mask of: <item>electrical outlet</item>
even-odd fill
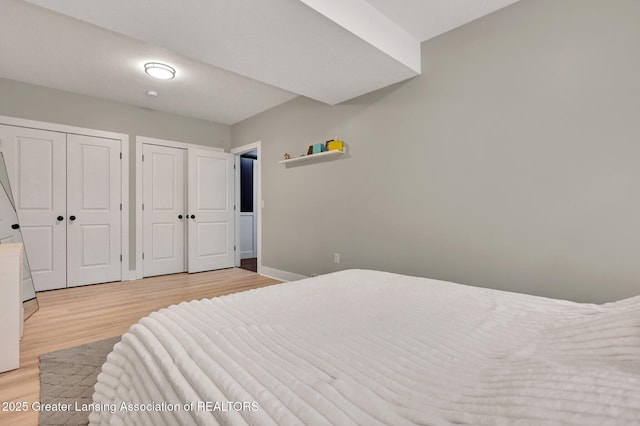
[[[339,264],[340,262],[340,254],[338,253],[334,253],[334,262],[335,264]]]

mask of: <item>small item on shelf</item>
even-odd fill
[[[313,145],[310,145],[308,148],[307,155],[309,155],[313,154]]]
[[[291,156],[287,153],[284,154],[284,159],[286,160],[291,159]]]
[[[318,143],[313,145],[312,150],[313,154],[315,154],[323,152],[325,147],[324,144],[320,143]]]
[[[344,147],[344,144],[342,140],[340,140],[336,139],[336,140],[327,141],[326,146],[327,144],[327,151],[331,151],[336,150],[343,151]]]

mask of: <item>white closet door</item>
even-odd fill
[[[188,269],[190,273],[231,267],[235,265],[234,192],[234,158],[232,154],[198,149],[188,149],[188,229]]]
[[[186,218],[185,169],[186,153],[183,149],[144,144],[143,149],[144,160],[143,165],[143,201],[144,277],[182,272],[186,272],[185,257],[185,232]]]
[[[68,287],[121,280],[121,210],[120,183],[121,177],[120,142],[109,139],[69,134],[67,145],[67,183],[68,195],[67,202],[68,224]]]
[[[10,126],[0,125],[0,145],[4,154],[26,250],[30,264],[36,291],[55,289],[66,287],[66,204],[66,161],[65,152],[66,134],[55,132]],[[60,216],[64,217],[62,221],[56,220]]]

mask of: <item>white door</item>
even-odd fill
[[[31,268],[36,291],[41,291],[66,287],[66,175],[66,159],[65,154],[66,134],[55,132],[10,126],[0,125],[0,145],[4,154],[26,250]]]
[[[121,175],[120,142],[109,139],[69,134],[67,144],[67,194],[68,282],[69,287],[81,285],[117,281],[121,281],[121,210],[120,183]]]
[[[197,149],[188,149],[188,269],[190,273],[224,268],[233,267],[235,262],[234,195],[234,155],[226,153]]]
[[[185,181],[186,183],[185,171],[186,153],[183,149],[143,144],[143,239],[144,243],[143,256],[144,277],[182,272],[186,272],[185,252],[186,200]]]

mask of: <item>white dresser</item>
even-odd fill
[[[20,356],[20,339],[22,335],[23,319],[22,285],[23,257],[23,244],[0,244],[0,373],[19,368]]]

